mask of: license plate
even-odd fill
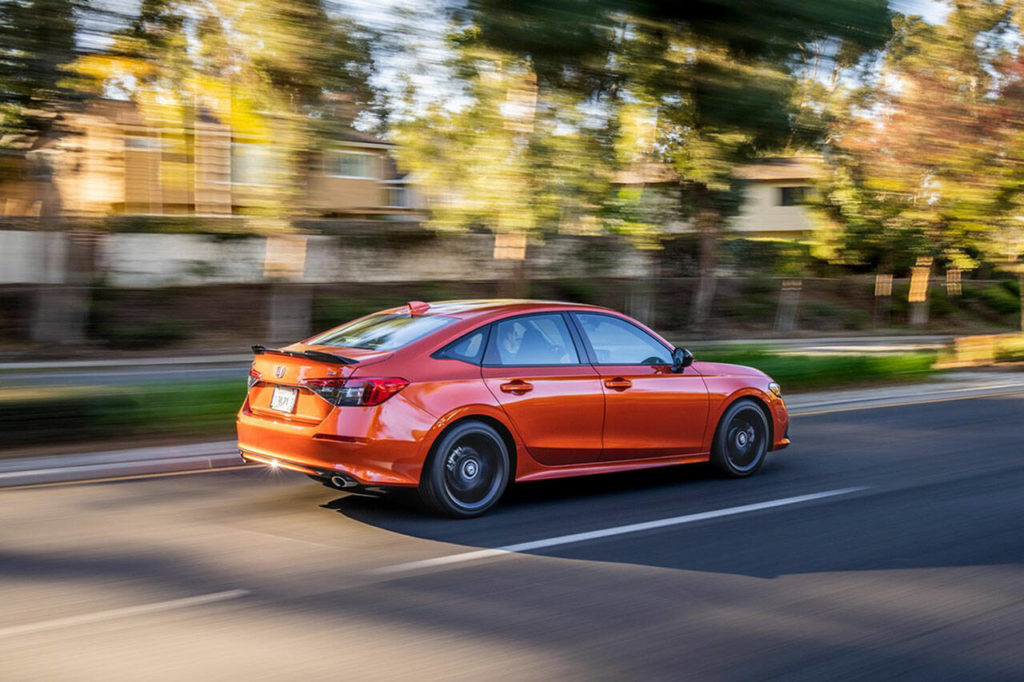
[[[295,407],[298,391],[294,389],[275,387],[272,396],[270,405],[271,409],[283,412],[292,413]]]

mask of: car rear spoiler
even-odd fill
[[[348,365],[351,364],[356,364],[358,360],[326,352],[315,350],[293,351],[267,348],[261,345],[253,345],[252,350],[256,355],[265,354],[271,354],[308,359],[327,363]]]

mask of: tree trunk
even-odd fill
[[[267,306],[267,341],[274,344],[293,343],[310,336],[312,305],[312,289],[309,285],[278,282],[271,285]]]
[[[709,209],[702,209],[697,213],[696,222],[699,233],[699,250],[698,283],[691,310],[691,326],[696,329],[706,329],[709,325],[711,309],[717,281],[716,272],[720,215],[716,211]]]
[[[30,339],[37,344],[78,344],[85,343],[91,295],[91,284],[93,275],[96,243],[95,235],[58,231],[61,225],[56,221],[57,230],[45,232],[40,266],[48,281],[37,286],[34,299],[30,328]]]
[[[529,263],[526,258],[513,260],[510,276],[504,279],[499,283],[498,290],[498,295],[503,298],[525,299],[530,297],[530,272]]]

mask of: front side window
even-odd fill
[[[645,331],[622,319],[606,315],[583,313],[574,314],[595,354],[596,364],[611,365],[639,365],[672,364],[671,351]]]
[[[506,366],[533,366],[574,365],[579,364],[579,358],[568,329],[562,316],[558,314],[520,316],[494,323],[484,364]]]
[[[394,350],[409,344],[455,321],[456,318],[435,315],[427,316],[411,316],[407,314],[389,313],[380,313],[369,316],[332,330],[310,340],[309,344],[376,350]]]

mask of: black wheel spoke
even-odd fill
[[[737,471],[741,472],[754,468],[765,453],[767,446],[768,433],[764,417],[755,407],[751,406],[735,413],[726,426],[724,443],[725,455],[729,462]]]
[[[471,433],[456,442],[444,458],[443,481],[448,494],[457,505],[469,510],[488,504],[501,488],[501,479],[505,474],[502,456],[497,444],[487,434]]]

